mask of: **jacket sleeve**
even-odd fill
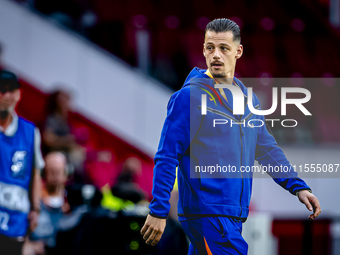
[[[282,187],[287,190],[292,194],[295,195],[297,191],[304,190],[311,190],[310,188],[302,179],[298,178],[298,175],[287,159],[281,148],[277,145],[276,141],[271,132],[269,127],[266,123],[264,116],[257,116],[265,123],[260,129],[258,134],[255,159],[264,167],[267,167],[267,173],[272,177],[274,181]],[[276,167],[276,170],[273,169]]]
[[[189,147],[190,143],[198,129],[202,117],[198,108],[197,100],[194,96],[190,96],[190,87],[185,87],[171,95],[167,109],[167,116],[164,123],[157,152],[154,159],[155,166],[153,170],[153,187],[152,192],[153,198],[149,206],[151,215],[160,218],[167,218],[170,208],[169,200],[171,191],[172,191],[176,176],[176,168],[179,164],[179,160]]]

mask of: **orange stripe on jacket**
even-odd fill
[[[205,247],[208,255],[213,255],[209,247],[205,238],[204,236]]]
[[[216,79],[215,79],[214,78],[211,74],[208,68],[207,71],[204,73],[207,75],[211,78],[214,79],[216,83],[219,84],[219,81],[218,83]],[[228,102],[227,98],[222,88],[219,88],[219,90],[222,96],[224,97],[227,102]]]

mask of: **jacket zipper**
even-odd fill
[[[241,148],[241,152],[240,167],[240,171],[242,166],[243,151],[243,147],[242,138],[244,135],[241,125],[239,123],[240,130]],[[242,213],[242,202],[241,204],[243,192],[244,186],[244,180],[242,171],[241,170],[242,185],[240,197],[240,208],[241,210],[239,218],[240,217],[241,219]],[[245,96],[244,104],[244,108],[245,110],[247,105],[248,99],[248,98],[249,97]],[[248,116],[244,119],[245,123],[247,120],[245,120],[249,118],[253,115],[252,114]],[[239,120],[241,123],[242,116],[239,116]]]
[[[241,153],[240,166],[240,170],[242,166],[243,149],[242,136],[243,138],[244,133],[243,133],[241,125],[239,125],[240,131],[240,135],[241,149]],[[240,217],[242,216],[242,206],[241,202],[243,193],[244,181],[243,177],[243,173],[241,171],[242,185],[240,199],[240,208],[241,210],[239,218]],[[240,116],[239,121],[241,121],[241,117]]]
[[[240,133],[241,151],[240,168],[242,167],[243,148],[242,138],[244,135],[243,130],[242,132],[242,128],[239,124],[240,129]],[[240,208],[241,210],[239,218],[240,217],[242,216],[242,206],[241,202],[243,193],[244,183],[243,173],[241,171],[242,185],[240,199]],[[223,113],[223,115],[218,111],[214,111],[211,109],[209,109],[210,111],[223,116],[226,117]],[[223,102],[223,106],[226,108],[231,112],[234,112],[224,103],[226,102]],[[254,114],[251,114],[245,118],[244,121],[246,121]],[[245,108],[246,110],[247,100],[248,102],[248,97],[244,95],[246,97],[245,104]],[[237,119],[241,122],[242,115]],[[255,105],[257,106],[254,108],[258,109],[259,107],[259,105]],[[232,120],[231,116],[228,116],[230,120],[231,118]]]

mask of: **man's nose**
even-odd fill
[[[219,59],[220,58],[220,54],[221,54],[218,48],[216,48],[214,52],[213,57],[215,59]]]

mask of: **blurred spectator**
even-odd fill
[[[68,173],[67,168],[68,166],[66,157],[63,153],[59,152],[50,152],[45,158],[46,165],[45,169],[43,173],[43,177],[46,181],[42,192],[42,200],[44,205],[54,208],[61,208],[63,212],[67,212],[69,210],[69,206],[67,202],[65,204],[65,199],[66,195],[65,190],[65,186],[67,179]]]
[[[58,90],[51,94],[49,98],[48,103],[47,109],[48,113],[44,128],[43,137],[44,142],[47,147],[48,151],[63,151],[68,152],[76,147],[75,137],[71,133],[71,129],[68,121],[68,117],[70,110],[70,97],[65,91]]]
[[[144,191],[139,187],[137,183],[142,171],[142,163],[137,157],[128,157],[122,166],[122,170],[118,178],[116,185],[112,187],[111,192],[105,185],[102,189],[103,195],[102,206],[115,212],[120,211],[122,216],[118,222],[112,222],[110,223],[118,229],[122,229],[117,226],[124,226],[124,230],[122,230],[119,244],[116,251],[122,251],[118,254],[144,254],[146,253],[152,255],[168,255],[172,254],[183,255],[188,254],[188,243],[184,232],[180,224],[177,220],[177,210],[172,210],[167,220],[165,231],[160,242],[155,247],[145,246],[145,242],[139,242],[140,246],[136,246],[139,252],[133,253],[133,251],[128,248],[124,248],[120,245],[123,243],[128,243],[132,240],[138,240],[139,236],[133,236],[134,232],[126,226],[129,224],[131,229],[132,223],[136,225],[136,232],[139,232],[141,226],[139,221],[147,216],[140,213],[144,212],[143,207],[147,208],[148,203],[144,200],[146,196]],[[178,202],[178,197],[177,184],[172,194],[172,206]],[[146,208],[146,214],[150,211]],[[114,237],[114,233],[110,233],[111,236]]]
[[[46,250],[51,249],[55,247],[55,236],[58,223],[64,213],[68,211],[70,207],[66,200],[65,184],[67,180],[67,160],[65,155],[60,152],[50,152],[45,159],[46,165],[42,175],[45,180],[45,184],[42,191],[42,197],[41,212],[38,221],[38,226],[30,236],[30,240],[25,243],[24,250],[24,255],[45,254]]]
[[[134,157],[128,157],[122,165],[122,170],[118,178],[116,183],[113,187],[109,185],[102,186],[101,189],[103,195],[103,199],[101,203],[103,207],[113,211],[117,211],[122,210],[127,207],[137,204],[141,205],[140,201],[146,202],[145,200],[147,197],[145,192],[141,189],[137,183],[137,178],[141,175],[142,167],[142,163],[138,158]]]
[[[129,157],[123,164],[121,173],[118,178],[116,185],[113,186],[111,191],[114,196],[137,203],[147,197],[145,192],[141,189],[137,183],[137,181],[142,171],[142,163],[138,158],[134,157]]]
[[[142,164],[140,160],[138,158],[134,157],[130,157],[126,159],[122,166],[122,170],[121,173],[118,178],[117,183],[117,184],[130,183],[137,183],[137,178],[141,175],[142,169]]]
[[[82,173],[83,169],[83,163],[85,159],[86,155],[85,149],[76,142],[76,138],[71,132],[72,129],[69,123],[69,114],[71,110],[70,105],[70,98],[69,94],[62,90],[58,90],[50,95],[48,102],[47,110],[48,114],[45,122],[43,134],[43,141],[46,148],[47,152],[54,151],[63,151],[67,153],[67,158],[70,162],[75,168],[78,172]]]
[[[89,253],[93,248],[96,252],[100,248],[93,247],[96,240],[102,241],[104,233],[93,233],[92,228],[97,219],[99,219],[105,214],[104,209],[99,205],[102,198],[102,195],[98,189],[92,185],[85,185],[78,183],[67,187],[67,200],[69,201],[71,210],[69,214],[65,215],[59,222],[58,227],[58,231],[56,237],[56,246],[50,254],[55,254],[72,255]],[[90,239],[84,238],[90,235]],[[97,254],[102,254],[98,252]]]
[[[103,208],[100,204],[103,197],[97,188],[91,185],[75,184],[67,188],[67,200],[70,204],[71,211],[67,214],[63,214],[64,194],[65,196],[64,185],[66,181],[66,158],[61,152],[51,152],[46,157],[46,166],[43,174],[46,184],[43,193],[43,202],[41,215],[37,229],[31,236],[30,241],[25,244],[24,255],[51,255],[56,254],[71,255],[85,255],[106,254],[109,250],[116,254],[147,254],[154,255],[187,254],[188,247],[185,235],[179,223],[169,218],[162,241],[155,247],[145,244],[139,232],[149,210],[146,204],[138,203],[142,198],[141,192],[133,181],[141,172],[141,163],[138,158],[130,157],[124,163],[120,180],[115,187],[122,201],[130,201],[124,209],[115,212]]]

